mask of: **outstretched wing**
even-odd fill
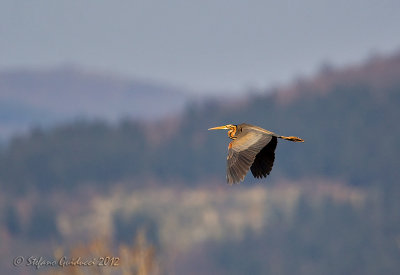
[[[257,154],[255,159],[251,167],[250,168],[252,173],[255,178],[260,178],[267,177],[270,173],[272,169],[275,157],[275,151],[277,144],[277,137],[273,136],[270,142]]]
[[[273,136],[260,131],[249,131],[238,135],[237,139],[233,140],[229,145],[228,149],[227,166],[227,180],[229,184],[236,183],[243,180],[246,174],[255,161],[256,157],[271,140]]]

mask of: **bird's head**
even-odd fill
[[[231,130],[232,128],[236,128],[236,126],[231,124],[227,124],[229,125],[220,126],[207,129],[210,130]]]
[[[210,128],[207,130],[229,130],[228,133],[228,137],[232,139],[235,139],[236,137],[235,135],[237,127],[236,125],[228,124],[227,125],[221,126]]]

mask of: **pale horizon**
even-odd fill
[[[362,62],[373,54],[390,54],[400,49],[400,38],[398,31],[400,19],[397,12],[400,5],[399,1],[337,1],[333,3],[310,0],[300,4],[290,1],[251,1],[246,3],[239,1],[203,1],[199,3],[184,3],[174,0],[167,3],[160,1],[147,2],[133,1],[107,2],[103,1],[74,3],[70,1],[17,2],[6,0],[1,3],[0,16],[0,34],[2,38],[0,45],[0,71],[18,68],[45,69],[69,65],[93,71],[105,72],[126,78],[144,79],[183,87],[199,95],[217,91],[223,93],[239,93],[251,88],[262,89],[290,81],[299,76],[314,74],[325,63],[338,67]]]

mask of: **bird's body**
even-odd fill
[[[243,124],[235,125],[230,124],[222,126],[211,128],[209,130],[223,129],[228,130],[228,137],[233,140],[229,144],[228,148],[227,165],[227,182],[230,184],[237,183],[244,180],[244,178],[249,169],[250,169],[254,177],[259,178],[266,177],[271,172],[275,157],[275,150],[278,138],[289,140],[296,142],[304,142],[304,140],[293,136],[289,137],[281,136],[257,126],[244,123]]]

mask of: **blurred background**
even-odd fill
[[[0,269],[8,274],[370,274],[400,274],[400,125],[400,32],[399,1],[231,1],[49,1],[20,1],[2,0],[0,7]],[[228,139],[225,132],[207,132],[210,127],[243,122],[254,124],[283,135],[296,135],[306,140],[304,144],[279,142],[274,167],[268,179],[254,180],[250,174],[241,185],[228,186],[224,180]],[[50,259],[68,258],[119,257],[119,267],[52,267],[12,266],[16,256]]]

